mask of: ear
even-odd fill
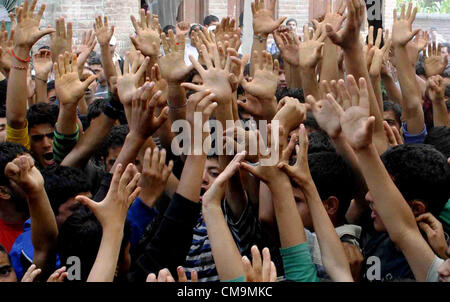
[[[334,196],[330,196],[327,200],[323,201],[324,206],[329,216],[333,216],[337,214],[339,206],[339,199]]]
[[[4,186],[0,186],[0,199],[7,200],[11,199],[10,190],[8,187]]]
[[[414,200],[409,202],[409,205],[411,208],[415,217],[417,217],[427,212],[427,207],[424,202],[416,200]]]

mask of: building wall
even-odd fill
[[[443,35],[447,42],[450,42],[450,14],[440,14],[432,15],[418,14],[416,18],[416,22],[414,24],[414,28],[421,28],[424,30],[430,31],[431,26],[437,28],[438,33]]]
[[[137,16],[140,6],[140,0],[41,0],[38,5],[44,3],[48,5],[42,22],[42,26],[52,25],[53,28],[56,25],[55,20],[60,17],[65,17],[67,21],[73,22],[74,38],[74,43],[81,42],[82,32],[93,28],[95,16],[102,15],[108,16],[111,20],[110,24],[115,25],[115,36],[117,39],[117,48],[121,50],[125,50],[129,48],[130,42],[129,36],[133,31],[132,25],[130,19],[131,14]],[[49,44],[49,38],[45,38],[40,41],[39,45]]]

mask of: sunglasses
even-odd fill
[[[40,135],[33,135],[31,136],[31,140],[34,142],[41,142],[44,138],[45,137],[46,137],[53,140],[54,136],[54,132],[49,133]]]

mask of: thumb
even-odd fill
[[[36,35],[36,39],[37,39],[36,41],[40,39],[46,35],[54,33],[56,30],[52,28],[45,28],[47,29],[43,29],[39,31]]]
[[[85,91],[92,83],[93,82],[95,81],[97,77],[96,75],[93,75],[91,76],[83,82],[84,86]]]
[[[82,204],[87,207],[96,215],[96,211],[98,206],[98,203],[87,197],[82,195],[79,195],[75,197],[76,200]]]
[[[341,39],[340,37],[330,24],[326,24],[325,27],[327,35],[333,43],[339,45],[341,43]]]
[[[419,222],[418,224],[421,230],[425,232],[428,238],[429,238],[434,234],[434,230],[426,223],[422,222]]]
[[[417,29],[413,31],[408,41],[408,42],[412,40],[421,30],[422,29]]]
[[[369,117],[365,126],[367,133],[368,133],[372,135],[374,131],[375,119],[374,115],[373,117],[372,115],[371,117]]]
[[[277,28],[283,24],[283,23],[287,18],[288,17],[283,17],[275,21],[276,25],[277,23]]]

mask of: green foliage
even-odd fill
[[[402,4],[404,3],[407,5],[411,2],[416,6],[418,7],[418,12],[420,13],[435,14],[450,14],[450,0],[438,0],[434,1],[424,0],[397,0],[397,7],[398,11],[400,9]]]

